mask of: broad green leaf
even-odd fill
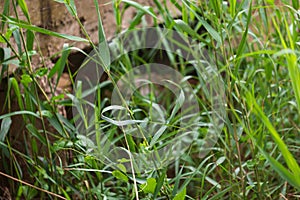
[[[114,170],[112,173],[113,176],[120,180],[125,181],[123,182],[128,182],[128,177],[122,173],[122,172],[118,170]]]
[[[184,200],[186,195],[186,187],[184,187],[184,189],[174,197],[174,200]]]
[[[294,9],[297,10],[299,10],[300,4],[299,0],[292,0],[292,4]]]
[[[24,73],[21,77],[21,81],[23,85],[27,87],[29,83],[31,83],[33,81],[31,77],[29,76],[31,75],[25,74]]]
[[[7,41],[9,41],[14,30],[15,29],[8,29],[5,34],[1,33],[0,34],[0,43],[7,43]]]
[[[141,187],[142,189],[141,190],[146,193],[150,193],[153,194],[155,190],[156,186],[156,179],[151,177],[152,178],[148,178],[146,182],[147,183],[142,184]]]
[[[127,173],[126,167],[122,164],[117,164],[117,166],[122,172]]]

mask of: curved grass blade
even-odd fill
[[[48,35],[73,41],[81,42],[85,42],[87,43],[90,42],[86,39],[79,37],[65,34],[59,33],[52,31],[39,27],[29,24],[23,21],[17,21],[13,18],[5,16],[1,14],[0,15],[0,16],[6,18],[10,24],[18,26],[18,27],[33,31]]]

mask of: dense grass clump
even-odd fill
[[[84,38],[58,33],[32,25],[25,0],[11,1],[5,0],[1,15],[0,52],[1,71],[0,80],[2,110],[0,136],[0,190],[3,197],[17,199],[219,199],[298,199],[300,195],[299,139],[300,109],[300,11],[298,0],[275,2],[271,0],[233,1],[154,0],[155,7],[144,6],[132,0],[114,0],[110,2],[115,14],[116,27],[116,37],[108,42],[103,29],[98,1],[93,1],[99,25],[98,44],[93,43],[77,14],[74,0],[56,1],[62,3],[81,27]],[[89,44],[92,51],[89,55],[78,48],[66,45],[57,53],[58,59],[53,68],[33,66],[32,57],[37,56],[44,60],[50,60],[41,55],[36,33],[43,34]],[[56,95],[58,82],[64,71],[69,71],[73,90]],[[68,56],[76,51],[85,54],[86,58],[79,69],[69,70]],[[131,7],[137,11],[128,28],[122,31],[123,12]],[[151,17],[154,24],[152,29],[147,29],[146,16]],[[181,16],[172,16],[169,10],[171,3]],[[12,66],[18,67],[15,72],[5,76]],[[68,115],[61,112],[62,108],[71,108]],[[19,20],[19,14],[25,15],[26,21]],[[154,71],[150,63],[159,63]],[[41,81],[49,83],[45,88]]]

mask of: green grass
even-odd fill
[[[212,85],[217,79],[211,79],[209,85],[204,77],[206,65],[195,69],[190,61],[180,58],[180,50],[176,54],[169,52],[179,43],[175,40],[161,40],[162,51],[145,49],[135,50],[116,59],[108,54],[111,46],[123,44],[115,39],[108,43],[103,29],[98,1],[94,1],[95,12],[98,16],[98,44],[94,44],[80,21],[74,0],[60,1],[81,27],[84,38],[58,33],[32,25],[25,0],[18,0],[16,4],[6,0],[1,10],[0,61],[2,68],[0,76],[0,86],[6,88],[0,129],[0,191],[8,190],[13,199],[146,199],[298,199],[300,195],[299,139],[300,123],[300,47],[299,29],[300,25],[299,0],[283,1],[279,6],[272,1],[199,1],[184,0],[180,1],[169,0],[181,14],[181,18],[174,18],[168,10],[167,2],[154,0],[155,9],[129,0],[112,0],[116,24],[116,34],[121,33],[124,11],[132,7],[137,11],[124,35],[137,37],[129,45],[137,45],[140,40],[138,35],[134,35],[137,26],[144,23],[146,15],[153,18],[154,27],[159,26],[156,9],[162,18],[164,28],[173,30],[190,39],[188,48],[182,46],[177,49],[187,50],[199,62],[202,58],[197,50],[198,45],[205,49],[204,54],[215,62],[215,72],[224,85]],[[82,71],[88,66],[88,61],[75,73],[70,73],[74,91],[63,96],[55,96],[54,91],[65,67],[68,67],[68,55],[75,50],[85,53],[74,47],[66,45],[56,54],[60,57],[52,69],[32,67],[32,55],[42,56],[35,33],[88,43],[94,51],[95,55],[86,57],[100,65],[109,78],[98,84],[94,80],[76,81]],[[127,100],[122,86],[117,86],[119,78],[145,63],[145,71],[150,69],[147,63],[155,62],[161,57],[182,76],[183,80],[189,81],[194,92],[194,104],[183,108],[189,97],[171,77],[167,77],[169,89],[144,80],[148,93],[136,92]],[[202,123],[196,124],[197,134],[192,143],[174,162],[162,166],[164,155],[159,155],[159,150],[177,140],[180,133],[188,133],[188,129],[180,126],[180,120],[189,119],[188,124],[199,118]],[[219,116],[224,126],[214,128],[221,131],[216,144],[212,147],[201,144],[212,119],[209,112],[221,112],[214,107],[208,94],[213,94],[223,87],[225,91],[221,101],[226,111]],[[118,146],[119,153],[131,152],[131,156],[120,157],[113,162],[107,160],[110,144]],[[53,97],[48,96],[39,81],[41,77],[52,81],[55,76],[54,85],[49,85]],[[60,106],[70,106],[74,111],[72,120],[67,118],[58,112]],[[121,105],[111,105],[112,100],[106,92],[113,89]],[[145,118],[149,123],[149,127],[155,130],[154,135],[149,136],[143,125]],[[12,64],[19,69],[9,77],[4,77],[5,73]],[[95,99],[87,105],[86,98],[90,94]],[[199,111],[190,113],[198,102]],[[152,73],[148,71],[143,78],[147,80]],[[138,138],[130,134],[134,131],[140,134]],[[26,17],[26,22],[19,19],[21,14]],[[133,86],[129,75],[128,85]],[[173,91],[179,91],[176,98]],[[185,118],[187,113],[191,114],[189,118]],[[16,120],[21,124],[16,127]],[[19,133],[15,130],[24,130]]]

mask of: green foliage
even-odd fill
[[[203,158],[199,147],[203,141],[201,136],[194,138],[194,143],[175,162],[160,168],[155,161],[144,164],[154,168],[144,172],[131,156],[118,159],[115,167],[104,161],[106,155],[99,155],[99,152],[114,153],[109,147],[110,143],[118,146],[120,152],[141,153],[147,155],[152,149],[155,153],[151,157],[160,161],[159,149],[171,143],[180,131],[178,124],[184,117],[179,111],[193,109],[193,104],[188,108],[181,108],[189,98],[181,92],[177,98],[172,97],[171,92],[163,90],[155,84],[149,84],[149,94],[143,95],[136,91],[130,100],[121,99],[123,106],[111,105],[107,93],[113,87],[122,98],[122,93],[117,86],[117,81],[136,66],[155,61],[155,57],[164,57],[185,79],[190,81],[201,109],[199,117],[202,119],[198,135],[205,135],[209,126],[207,114],[211,111],[211,106],[205,96],[200,71],[191,67],[191,63],[167,51],[172,48],[162,40],[167,52],[159,52],[144,50],[131,52],[112,62],[109,47],[118,44],[115,40],[108,44],[102,22],[99,2],[95,0],[93,6],[98,17],[98,44],[94,44],[79,18],[74,0],[54,0],[63,5],[80,26],[84,38],[56,32],[32,25],[30,18],[31,14],[24,0],[13,1],[5,0],[1,14],[0,51],[0,61],[1,67],[0,84],[5,90],[0,119],[0,188],[7,187],[15,199],[46,199],[50,198],[71,199],[173,199],[177,200],[190,199],[297,199],[300,195],[299,139],[300,109],[300,85],[299,0],[283,1],[280,6],[274,1],[198,1],[154,0],[155,7],[146,6],[131,0],[112,0],[111,5],[115,14],[116,32],[126,34],[140,26],[148,26],[146,17],[150,17],[157,28],[159,20],[165,28],[172,29],[188,37],[199,46],[206,50],[209,57],[214,58],[218,73],[222,75],[226,97],[226,117],[217,143],[214,147],[206,149],[209,153]],[[75,51],[79,51],[103,67],[108,79],[86,90],[83,82],[73,83],[78,71],[70,74],[74,94],[66,92],[59,95],[54,95],[63,72],[68,68],[68,56]],[[51,70],[44,66],[33,70],[32,63],[33,56],[39,56],[43,60],[49,60],[41,55],[36,33],[89,44],[95,52],[95,57],[88,55],[80,49],[65,44],[57,54],[59,58]],[[150,137],[143,131],[145,127],[155,124],[155,120],[167,112],[165,123]],[[121,30],[126,9],[136,9],[128,29]],[[59,107],[72,107],[79,114],[69,119],[58,112]],[[90,94],[95,94],[95,102],[88,104],[92,109],[85,109],[81,104]],[[50,99],[45,89],[41,86],[40,79],[44,79],[55,84],[49,86],[52,95]],[[182,16],[176,17],[170,13],[170,4]],[[130,134],[135,131],[141,132],[141,137],[135,138]],[[8,74],[11,65],[17,66],[17,71]],[[117,119],[115,113],[124,114],[125,119]],[[168,84],[180,89],[178,84],[169,80]],[[25,16],[26,21],[20,20],[19,15]],[[105,137],[100,137],[101,133],[105,133]],[[133,38],[133,43],[140,40]],[[158,106],[164,104],[164,109]],[[141,160],[147,160],[145,155]],[[158,115],[150,115],[154,112]]]

